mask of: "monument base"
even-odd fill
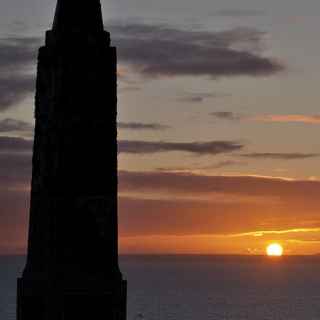
[[[95,285],[86,286],[81,288],[81,282],[74,288],[68,288],[60,289],[43,281],[27,280],[21,277],[18,281],[17,310],[17,320],[94,320],[98,319],[113,320],[126,320],[126,300],[127,284],[125,280],[121,280],[120,283],[112,285],[103,289],[100,283],[97,288]]]

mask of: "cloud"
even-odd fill
[[[258,115],[251,117],[251,120],[261,122],[268,122],[289,123],[296,123],[315,124],[320,124],[320,115],[309,115],[297,114],[293,114],[277,115],[271,114],[269,115]]]
[[[239,176],[211,175],[176,172],[162,172],[158,171],[142,172],[137,172],[119,171],[119,191],[123,194],[133,194],[137,197],[144,198],[149,194],[149,200],[152,195],[157,198],[174,199],[178,197],[181,201],[191,199],[200,199],[215,203],[237,203],[251,207],[251,211],[257,206],[267,206],[271,211],[271,207],[276,207],[279,214],[283,211],[281,208],[294,208],[294,211],[307,212],[312,212],[317,215],[320,209],[319,193],[320,191],[320,181],[308,180],[290,180],[282,178],[254,176]]]
[[[119,205],[121,235],[165,235],[208,234],[233,235],[246,232],[251,232],[247,236],[255,235],[255,230],[264,230],[264,234],[270,234],[270,231],[307,228],[320,228],[319,216],[320,204],[319,196],[320,188],[320,181],[292,180],[269,177],[247,176],[214,176],[167,172],[134,172],[120,171],[119,175],[120,207]]]
[[[209,170],[219,169],[232,166],[238,166],[247,165],[245,164],[247,163],[238,161],[230,160],[224,160],[226,161],[221,161],[213,164],[211,165],[203,166],[195,165],[191,165],[183,167],[184,166],[178,167],[163,167],[157,168],[158,171],[171,172],[188,172],[192,171],[192,172],[196,171]]]
[[[264,114],[250,115],[240,114],[229,111],[218,111],[216,112],[211,112],[210,115],[214,117],[222,120],[239,121],[264,122],[269,123],[292,123],[315,124],[320,124],[320,115],[314,115],[292,114],[285,114],[281,115],[273,114]]]
[[[233,166],[246,165],[246,163],[238,161],[230,160],[224,160],[226,161],[221,161],[217,163],[210,166],[205,167],[202,169],[218,169]]]
[[[297,229],[277,230],[259,230],[251,232],[236,234],[231,234],[226,236],[233,237],[239,237],[248,236],[261,237],[268,234],[273,235],[280,235],[293,233],[318,233],[320,232],[320,228],[295,228]]]
[[[249,237],[258,236],[262,231],[264,236],[272,236],[282,234],[284,230],[319,228],[320,224],[319,216],[320,204],[319,198],[320,186],[320,181],[294,180],[289,180],[278,178],[247,176],[219,176],[197,175],[184,173],[142,172],[119,171],[119,218],[120,236],[146,236],[163,235],[181,236],[190,235],[195,236],[204,235],[228,237],[242,234]],[[15,247],[22,247],[26,242],[26,235],[29,200],[29,192],[27,188],[23,189],[8,188],[6,172],[11,173],[11,186],[21,185],[21,180],[29,187],[31,170],[31,156],[23,158],[23,154],[11,158],[7,155],[0,154],[0,178],[2,188],[0,194],[1,211],[0,216],[0,241],[4,249],[11,250]],[[201,246],[197,246],[195,250],[201,250]]]
[[[35,83],[35,78],[34,74],[31,70],[34,66],[36,62],[36,49],[40,42],[38,38],[7,38],[0,40],[0,111],[4,111],[15,105],[21,101],[34,91]]]
[[[28,71],[31,65],[35,63],[37,52],[37,46],[39,46],[40,42],[39,38],[16,38],[6,38],[0,39],[0,70],[3,72],[17,71],[20,72],[24,71]]]
[[[284,70],[285,66],[272,58],[266,57],[261,54],[261,45],[263,41],[264,33],[253,29],[241,28],[217,32],[184,30],[158,25],[132,24],[122,25],[118,23],[110,24],[108,28],[112,33],[113,43],[118,46],[118,53],[120,64],[126,64],[131,66],[137,71],[146,76],[154,77],[163,76],[208,76],[214,78],[224,76],[265,76],[274,74]],[[20,102],[33,92],[35,88],[35,70],[37,50],[41,43],[41,38],[21,38],[13,37],[0,39],[0,111],[5,111]],[[202,95],[189,97],[190,102],[196,102],[203,101],[206,97]]]
[[[230,96],[226,94],[214,93],[202,93],[198,92],[200,93],[195,93],[187,94],[183,97],[179,98],[178,101],[181,101],[189,103],[201,103],[208,99],[219,98],[223,98],[228,96]]]
[[[265,34],[254,29],[244,28],[238,28],[230,30],[217,32],[184,30],[158,25],[134,24],[107,24],[107,29],[111,31],[113,42],[118,48],[119,60],[135,68],[135,70],[146,76],[152,77],[167,76],[208,76],[214,78],[225,76],[268,76],[284,70],[285,66],[275,59],[261,55],[261,45]]]
[[[300,180],[291,180],[280,178],[256,176],[213,176],[185,173],[160,172],[158,171],[142,172],[120,171],[119,175],[120,181],[120,190],[124,192],[133,191],[137,192],[154,191],[161,192],[186,193],[210,193],[214,192],[228,194],[235,194],[259,196],[285,197],[292,196],[301,198],[306,196],[306,192],[310,196],[316,196],[320,190],[320,181]],[[300,191],[304,190],[303,195]]]
[[[119,201],[119,224],[121,236],[156,235],[172,235],[211,234],[220,233],[227,230],[230,231],[235,229],[241,232],[242,228],[238,228],[232,221],[235,217],[232,212],[236,212],[236,204],[218,204],[215,206],[205,201],[194,201],[174,199],[146,199],[120,196]],[[250,227],[252,223],[248,223]]]
[[[30,153],[32,152],[33,142],[32,140],[28,140],[20,138],[11,137],[7,137],[3,136],[4,137],[0,137],[0,154],[3,153],[9,153],[7,152],[14,153],[23,152]]]
[[[243,145],[232,141],[221,141],[180,143],[159,141],[159,142],[142,141],[132,140],[118,140],[119,149],[119,153],[146,154],[150,154],[164,152],[171,152],[176,151],[183,152],[187,152],[204,155],[209,154],[213,155],[237,151],[243,148]],[[33,141],[21,138],[9,137],[0,137],[0,153],[32,152]]]
[[[268,159],[287,160],[296,160],[313,158],[318,157],[320,156],[320,154],[314,153],[249,153],[247,154],[242,154],[241,156],[243,157],[257,159]]]
[[[1,120],[0,121],[0,133],[20,133],[25,134],[30,137],[33,133],[34,128],[33,125],[27,122],[9,118]]]
[[[163,152],[173,152],[173,151],[194,153],[200,155],[214,155],[236,151],[240,150],[244,147],[242,144],[232,141],[222,141],[200,142],[184,142],[186,143],[165,142],[161,141],[157,142],[144,141],[128,140],[120,140],[119,143],[119,153],[144,154],[151,154]]]
[[[170,129],[170,126],[165,125],[157,123],[147,123],[131,122],[125,123],[127,122],[119,122],[118,124],[118,128],[122,129],[131,130],[135,130],[139,131],[144,130],[149,130],[160,131]]]
[[[10,137],[2,136],[0,139],[0,190],[20,188],[29,185],[31,174],[32,155],[33,141],[31,140],[15,137]],[[179,143],[159,142],[129,141],[119,141],[119,146],[120,152],[123,152],[137,154],[150,154],[160,152],[178,151],[199,154],[216,154],[230,152],[239,148],[241,148],[241,146],[231,142],[219,142],[197,143]],[[8,129],[17,127],[11,123]],[[22,127],[18,121],[18,128]]]
[[[214,112],[211,112],[210,115],[218,119],[225,120],[235,121],[242,120],[243,118],[241,115],[233,113],[234,112],[224,111],[218,111]]]

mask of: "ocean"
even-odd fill
[[[128,282],[128,320],[270,320],[320,320],[320,257],[316,256],[271,258],[254,256],[122,256],[120,260],[123,273]],[[25,257],[0,257],[0,320],[15,320],[16,284],[16,279],[24,267]]]

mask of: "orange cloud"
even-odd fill
[[[311,115],[293,114],[279,115],[275,115],[269,114],[271,115],[258,115],[247,118],[252,121],[267,122],[289,123],[296,123],[315,124],[320,124],[320,115]]]

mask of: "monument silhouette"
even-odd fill
[[[117,94],[116,49],[110,45],[110,34],[104,30],[100,0],[58,0],[52,30],[46,32],[46,44],[39,49],[35,116],[36,122],[33,155],[33,166],[27,262],[22,277],[18,281],[17,308],[17,320],[83,320],[93,319],[126,320],[126,282],[123,278],[118,265],[117,196]]]

